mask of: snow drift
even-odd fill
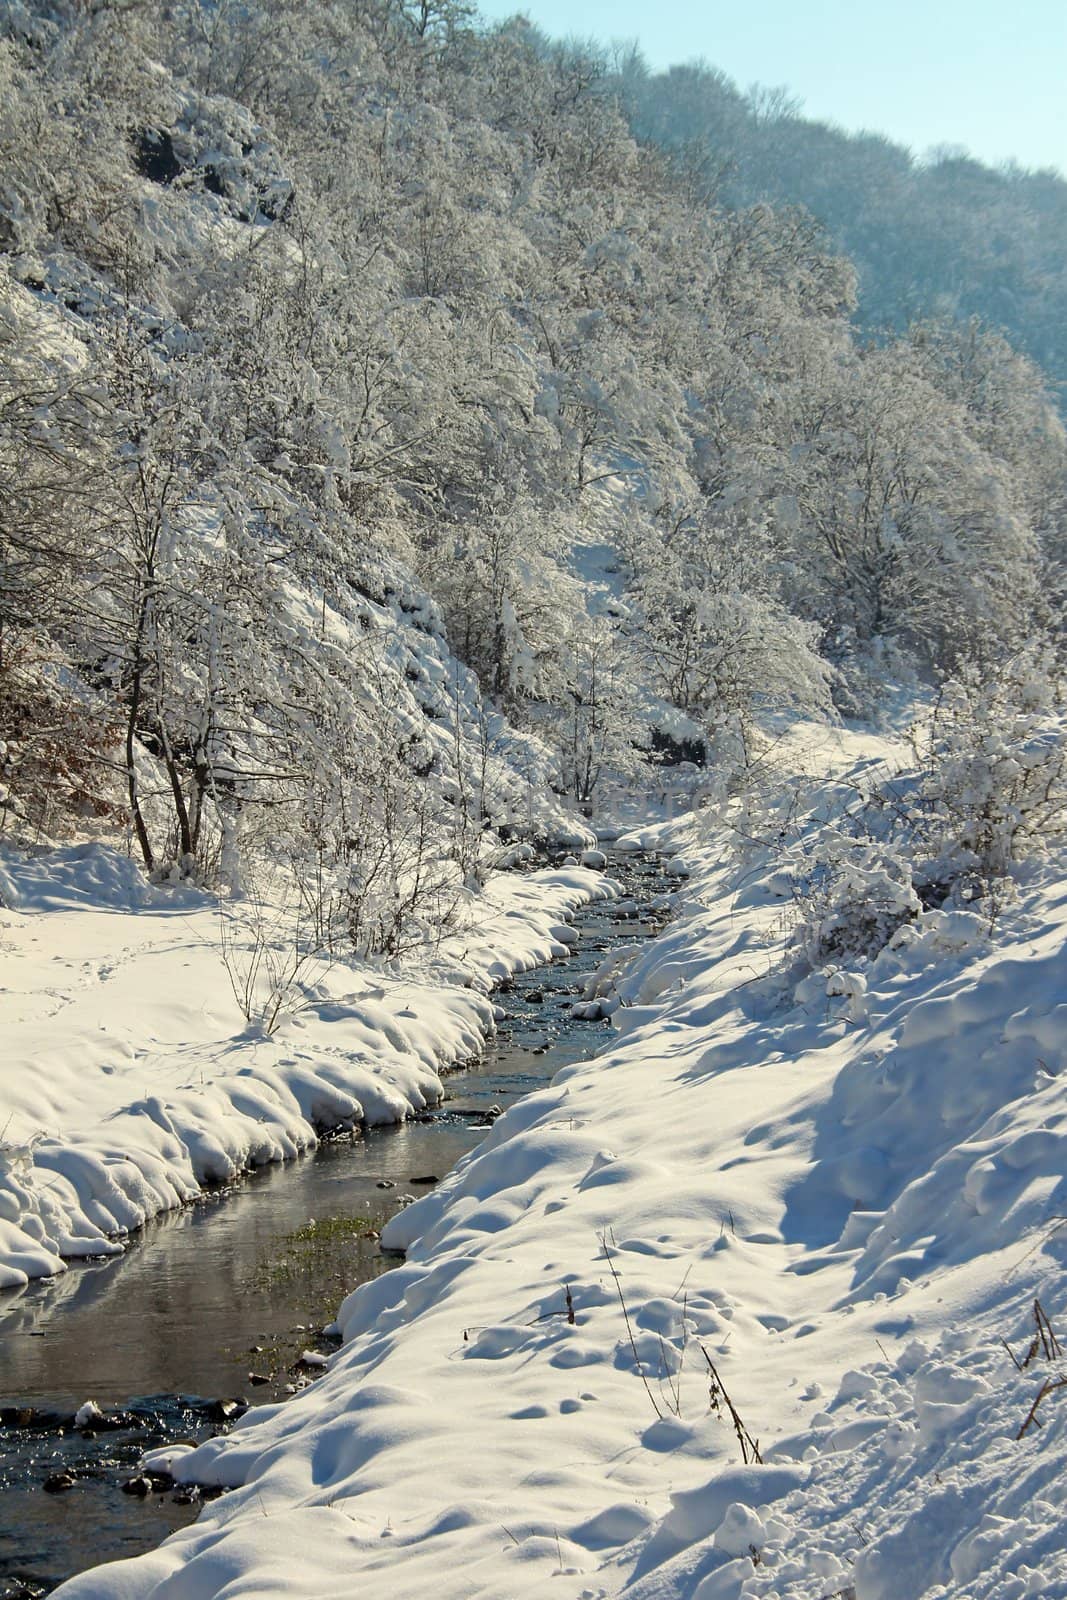
[[[72,1597],[335,1594],[343,1587],[382,1599],[428,1587],[446,1597],[629,1594],[636,1600],[726,1600],[787,1594],[797,1600],[1067,1596],[1067,1560],[1057,1504],[1067,1453],[1061,1348],[1067,1252],[1063,1006],[1067,899],[1053,872],[1035,872],[996,926],[921,909],[872,961],[799,971],[790,952],[789,861],[778,838],[738,860],[725,835],[692,818],[628,841],[682,850],[687,906],[671,929],[617,975],[613,1044],[512,1109],[446,1182],[391,1222],[384,1242],[408,1250],[403,1266],[355,1292],[338,1312],[345,1343],[320,1381],[289,1404],[252,1411],[230,1435],[169,1459],[177,1477],[225,1485],[232,1491],[152,1555],[82,1575],[63,1590]],[[808,783],[790,849],[799,859],[823,827],[836,785]],[[820,735],[840,780],[888,751],[878,740]]]
[[[220,943],[220,924],[236,910],[187,885],[151,886],[133,863],[100,844],[26,857],[8,852],[0,862],[6,988],[2,998],[5,1052],[0,1072],[0,1287],[64,1270],[64,1259],[119,1252],[125,1234],[251,1166],[287,1159],[313,1147],[319,1130],[398,1121],[442,1098],[441,1071],[478,1053],[495,1022],[487,991],[500,977],[567,953],[567,912],[611,888],[600,874],[580,867],[496,876],[470,904],[463,924],[434,952],[404,968],[319,960],[293,984],[273,1033],[241,1016],[231,985],[235,964],[252,959],[240,924],[227,944]]]

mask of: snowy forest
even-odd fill
[[[766,710],[876,712],[885,686],[1001,663],[1035,633],[1056,645],[1065,525],[1065,441],[1047,375],[966,300],[943,304],[938,265],[910,265],[923,318],[909,320],[905,289],[868,284],[863,323],[854,322],[860,275],[835,245],[855,245],[867,224],[850,210],[845,140],[825,227],[801,207],[806,125],[735,102],[707,71],[659,79],[512,24],[487,29],[460,3],[79,4],[4,5],[2,46],[0,666],[5,834],[60,839],[74,827],[124,831],[148,868],[234,883],[263,850],[308,862],[361,948],[398,949],[448,909],[442,860],[468,879],[492,839],[544,835],[556,793],[589,807],[600,780],[684,755],[723,771],[744,757],[746,726]],[[891,338],[868,338],[871,320],[907,324]],[[1008,178],[991,176],[992,207],[1007,204]],[[738,175],[721,188],[708,170],[734,163]]]

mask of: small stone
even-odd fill
[[[98,1432],[108,1431],[113,1432],[127,1429],[142,1428],[146,1425],[145,1419],[132,1412],[113,1412],[99,1414],[94,1419],[94,1425]]]
[[[396,1186],[394,1180],[386,1179],[379,1179],[377,1182],[376,1187],[380,1189],[391,1189]]]
[[[432,1186],[438,1184],[439,1178],[435,1175],[430,1174],[422,1176],[414,1176],[409,1178],[408,1182],[413,1185],[420,1186]]]
[[[234,1419],[244,1408],[239,1400],[233,1399],[219,1399],[211,1402],[208,1408],[208,1414],[212,1420],[219,1422],[227,1422]]]
[[[261,1386],[272,1382],[272,1375],[253,1372],[248,1372],[248,1382],[254,1386]]]
[[[299,1369],[322,1370],[328,1365],[328,1357],[318,1352],[305,1349],[295,1363],[291,1371]]]
[[[122,1493],[140,1498],[145,1498],[152,1493],[152,1481],[144,1474],[122,1483]]]
[[[74,1487],[77,1481],[73,1475],[66,1471],[60,1471],[49,1476],[44,1482],[43,1487],[44,1491],[53,1494],[61,1493]]]
[[[185,1505],[198,1503],[202,1497],[200,1487],[194,1484],[177,1486],[171,1496],[174,1503]]]

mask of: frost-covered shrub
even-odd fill
[[[1012,875],[1021,863],[1039,857],[1067,832],[1067,723],[1055,664],[1044,652],[1031,648],[992,672],[969,668],[944,685],[933,708],[911,732],[916,766],[889,776],[881,770],[866,785],[851,786],[851,799],[834,823],[813,827],[811,818],[797,836],[793,891],[800,912],[793,943],[814,968],[833,961],[872,959],[902,925],[926,910],[971,907],[993,917],[1009,892]]]
[[[793,941],[813,969],[834,962],[853,964],[871,959],[882,949],[901,926],[914,919],[922,908],[907,860],[895,850],[868,840],[851,838],[835,829],[820,843],[799,897],[803,913]]]
[[[991,880],[1005,876],[1017,862],[1043,852],[1051,842],[1064,837],[1067,801],[1067,727],[1064,716],[1063,687],[1047,654],[1026,649],[992,675],[968,669],[946,684],[929,718],[913,731],[912,741],[919,761],[921,821],[918,829],[930,853],[921,870],[927,898],[966,885],[969,898]]]

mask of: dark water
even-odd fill
[[[396,1259],[380,1253],[376,1231],[409,1195],[419,1195],[479,1141],[494,1113],[548,1080],[561,1066],[593,1055],[608,1037],[605,1023],[573,1020],[567,1011],[608,951],[650,936],[663,913],[620,917],[613,902],[588,907],[575,918],[582,937],[571,958],[520,976],[495,997],[508,1013],[482,1061],[446,1079],[446,1104],[424,1119],[331,1142],[299,1161],[265,1168],[144,1229],[122,1256],[76,1265],[57,1279],[0,1294],[0,1600],[42,1595],[80,1569],[149,1549],[198,1512],[161,1485],[141,1497],[123,1492],[144,1450],[171,1440],[198,1440],[220,1430],[232,1405],[270,1401],[315,1379],[301,1353],[331,1348],[321,1332],[347,1290],[376,1276]],[[655,862],[618,858],[608,865],[634,904],[646,907],[669,887]],[[76,1409],[91,1399],[105,1415],[88,1432],[72,1425]],[[57,1492],[46,1492],[44,1482],[63,1472],[75,1481]]]

